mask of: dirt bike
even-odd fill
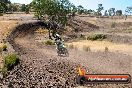
[[[65,45],[63,44],[59,45],[59,46],[57,50],[58,56],[65,55],[65,56],[69,56],[69,54],[67,49]]]

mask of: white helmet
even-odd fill
[[[58,37],[61,35],[57,34],[55,35]]]

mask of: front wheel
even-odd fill
[[[67,49],[65,48],[64,47],[63,51],[66,56],[69,56],[69,53]]]

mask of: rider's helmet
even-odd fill
[[[60,35],[58,34],[56,34],[56,37],[60,37]]]
[[[55,41],[58,40],[62,40],[60,35],[58,34],[56,34],[56,38]]]

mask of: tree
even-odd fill
[[[90,9],[88,10],[88,14],[92,15],[90,14],[95,15],[96,12],[94,10]]]
[[[103,14],[100,12],[104,9],[102,5],[103,4],[98,4],[97,15],[100,16]]]
[[[13,4],[8,4],[7,6],[7,10],[8,12],[12,12]]]
[[[4,13],[5,12],[7,7],[6,8],[6,3],[1,1],[0,2],[0,13]]]
[[[12,3],[12,12],[20,11],[20,6],[14,3],[13,5]]]
[[[88,11],[87,9],[87,14],[91,14],[93,12],[90,8]]]
[[[107,10],[105,10],[104,15],[104,16],[108,16]]]
[[[115,8],[111,8],[107,11],[109,12],[109,16],[114,16],[115,14]]]
[[[25,12],[26,10],[26,5],[24,4],[22,4],[21,9],[22,12]]]
[[[131,16],[132,11],[132,7],[127,7],[125,11],[126,14],[130,14]]]
[[[85,13],[84,12],[84,7],[80,5],[78,7],[77,5],[78,13],[79,14]]]
[[[77,11],[77,7],[74,5],[72,3],[70,7],[71,11],[72,12],[76,13]]]
[[[0,0],[0,13],[5,13],[7,10],[7,4],[8,4],[12,3],[8,0]]]
[[[125,11],[125,21],[127,19],[127,15],[131,15],[132,11],[132,7],[127,7]]]
[[[88,14],[88,10],[86,9],[84,9],[84,13],[87,14]]]
[[[70,0],[33,0],[32,5],[35,11],[35,15],[39,18],[38,19],[42,20],[47,21],[47,22],[49,25],[49,32],[52,28],[56,33],[56,29],[61,26],[62,27],[64,27],[66,25],[68,18],[69,17],[67,17],[69,13],[71,13],[72,4],[68,1]],[[56,26],[57,24],[58,26],[58,27]],[[49,35],[50,37],[50,34]]]
[[[117,16],[121,16],[122,14],[122,10],[117,10],[116,13]]]
[[[29,13],[30,5],[21,4],[23,5],[20,7],[22,9],[20,11],[24,12],[28,14]]]
[[[10,0],[0,0],[0,2],[2,2],[6,4],[10,4],[11,3]]]
[[[29,14],[30,9],[30,5],[26,5],[25,13],[28,14]]]
[[[75,15],[77,11],[77,7],[75,7],[72,3],[71,5],[70,8],[71,6],[71,11],[69,12],[72,12],[68,15],[68,19],[72,19],[70,20],[74,19]]]

